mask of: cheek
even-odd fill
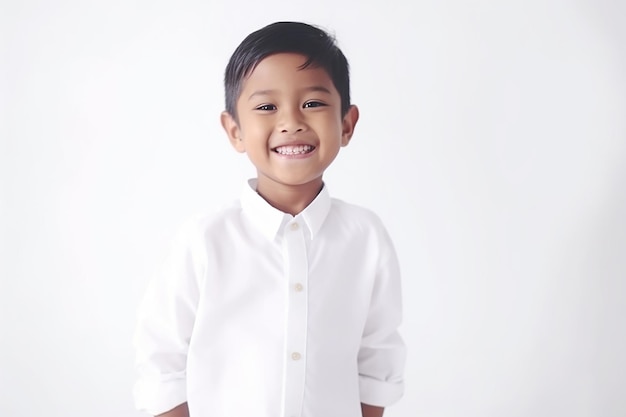
[[[333,118],[326,121],[326,125],[324,127],[324,134],[330,138],[333,137],[339,139],[341,139],[343,128],[340,120]]]
[[[242,120],[240,126],[242,137],[246,138],[255,139],[261,139],[268,134],[271,130],[271,126],[268,122],[268,120],[262,119],[256,119],[254,120],[248,119],[246,120]]]
[[[317,131],[328,133],[333,133],[341,130],[341,119],[337,118],[334,114],[320,114],[316,116],[309,121],[310,126],[314,126]]]

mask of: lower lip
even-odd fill
[[[275,155],[282,159],[292,160],[305,159],[309,157],[315,152],[317,148],[316,148],[311,151],[307,153],[295,154],[281,154],[277,152],[272,151]]]

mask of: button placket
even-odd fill
[[[284,242],[286,246],[287,264],[286,277],[290,291],[287,291],[287,309],[286,346],[287,350],[285,368],[284,395],[284,407],[285,415],[293,415],[297,416],[301,414],[304,391],[306,360],[307,314],[307,298],[304,290],[308,275],[308,264],[304,228],[297,222],[288,224],[284,236]]]

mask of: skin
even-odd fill
[[[189,413],[187,403],[184,403],[171,410],[155,417],[189,417]],[[362,412],[362,417],[383,417],[384,408],[380,407],[372,406],[364,404],[361,404]]]
[[[184,403],[180,405],[169,411],[165,413],[160,414],[155,417],[189,417],[189,413],[187,403]]]
[[[358,108],[352,105],[342,118],[340,96],[327,72],[321,68],[298,69],[307,59],[299,54],[280,53],[268,57],[261,61],[244,82],[237,104],[237,118],[225,111],[221,116],[221,122],[233,147],[239,152],[246,153],[257,170],[257,192],[274,207],[284,212],[296,215],[309,205],[321,189],[323,173],[333,161],[341,148],[349,143],[359,116]],[[309,145],[314,147],[312,152],[297,157],[281,155],[273,150],[282,145]]]
[[[382,407],[373,406],[361,403],[362,412],[362,416],[365,417],[382,417],[384,412],[384,408]]]
[[[295,215],[299,213],[311,203],[322,188],[324,172],[333,161],[341,148],[349,143],[359,116],[358,108],[353,105],[342,117],[340,96],[325,70],[313,67],[298,69],[307,59],[299,54],[282,53],[269,56],[261,61],[244,82],[237,104],[237,117],[226,112],[221,113],[221,122],[234,149],[241,153],[245,153],[257,169],[257,192],[270,204],[281,211]],[[274,150],[282,146],[311,146],[313,150],[305,154],[281,155]],[[382,417],[384,408],[361,404],[362,417]],[[157,417],[189,417],[188,407],[185,403]]]

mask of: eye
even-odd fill
[[[303,104],[303,108],[313,108],[327,106],[325,103],[317,101],[308,101]]]
[[[267,111],[271,111],[276,110],[276,106],[272,104],[265,104],[255,108],[255,110]]]

